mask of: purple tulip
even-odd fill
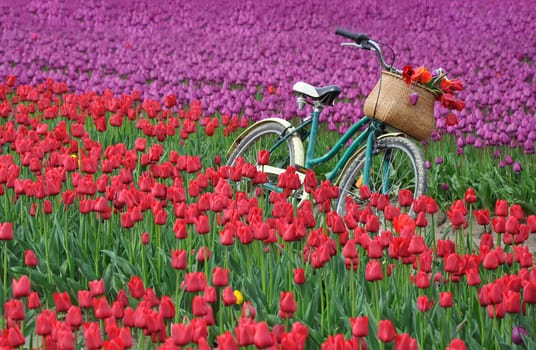
[[[409,101],[411,105],[416,105],[419,99],[419,94],[414,92],[415,93],[411,93],[409,97]]]
[[[512,342],[515,344],[520,345],[518,344],[523,344],[523,336],[528,336],[529,334],[527,330],[520,326],[514,326],[512,330]]]
[[[518,162],[514,162],[512,168],[514,172],[518,173],[522,171],[522,167],[520,163]]]

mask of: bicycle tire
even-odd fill
[[[252,164],[257,165],[257,158],[259,150],[269,149],[274,145],[281,134],[288,131],[288,127],[276,121],[269,121],[258,125],[252,129],[242,138],[231,152],[227,161],[227,165],[231,166],[235,164],[236,160],[241,157],[247,162]],[[274,150],[270,153],[270,161],[269,166],[258,167],[267,174],[268,180],[274,188],[277,186],[277,179],[278,175],[290,166],[303,166],[303,147],[301,139],[296,135],[292,135]]]
[[[381,139],[377,141],[373,155],[369,185],[371,192],[376,192],[383,193],[382,188],[383,184],[381,167],[383,164],[384,157],[391,155],[391,159],[389,169],[389,188],[387,192],[391,202],[398,202],[397,197],[399,189],[408,189],[412,191],[414,200],[426,193],[427,183],[425,163],[423,155],[419,147],[409,138],[398,136],[394,136]],[[354,160],[341,177],[339,184],[340,195],[337,201],[336,209],[339,215],[344,215],[346,210],[346,198],[349,194],[359,203],[359,189],[356,185],[358,179],[362,176],[366,155],[363,150]]]

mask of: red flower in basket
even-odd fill
[[[402,70],[402,77],[409,86],[412,83],[417,83],[431,90],[435,96],[437,100],[441,102],[442,106],[450,110],[455,110],[460,111],[464,109],[465,105],[464,101],[456,97],[456,93],[463,90],[463,83],[459,80],[449,80],[444,72],[441,68],[431,72],[423,66],[414,69],[411,65],[407,65]],[[418,97],[413,94],[410,97],[410,103],[414,105],[418,102]],[[448,125],[453,125],[453,123],[458,121],[451,117],[448,121]]]

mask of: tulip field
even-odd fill
[[[455,1],[422,5],[420,1],[333,1],[321,4],[291,0],[283,4],[273,1],[84,1],[19,1],[0,3],[0,286],[0,350],[7,349],[437,349],[536,349],[536,188],[534,156],[536,97],[535,71],[536,43],[536,10],[531,1]],[[464,110],[454,112],[456,123],[445,123],[445,108],[435,104],[436,131],[421,144],[428,171],[428,194],[413,201],[412,193],[402,188],[396,203],[362,185],[359,203],[348,197],[344,217],[333,210],[339,189],[324,178],[321,169],[306,170],[308,199],[298,207],[289,197],[299,176],[292,166],[278,177],[279,192],[262,191],[268,175],[242,159],[227,166],[227,151],[237,136],[258,119],[277,116],[296,122],[306,114],[297,110],[291,86],[300,79],[316,85],[340,84],[341,97],[323,113],[321,147],[327,150],[352,123],[363,117],[362,103],[380,75],[372,53],[339,46],[342,40],[333,33],[338,26],[366,33],[396,52],[395,65],[441,67],[463,83]]]

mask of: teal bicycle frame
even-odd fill
[[[366,142],[363,184],[368,185],[370,178],[370,171],[372,160],[372,156],[378,131],[383,131],[385,125],[381,122],[371,119],[366,116],[352,125],[326,154],[318,157],[314,157],[314,150],[316,141],[320,115],[322,107],[316,105],[311,117],[296,127],[293,133],[299,133],[303,130],[311,123],[311,128],[305,158],[305,168],[308,169],[332,159],[351,138],[360,131],[361,128],[367,124],[370,125],[365,129],[359,135],[344,152],[332,171],[326,174],[326,178],[333,182],[345,165],[356,151],[360,147]],[[388,185],[388,171],[389,161],[384,159],[383,174],[383,190],[387,191]],[[281,136],[269,151],[271,152],[293,134],[289,133]]]

